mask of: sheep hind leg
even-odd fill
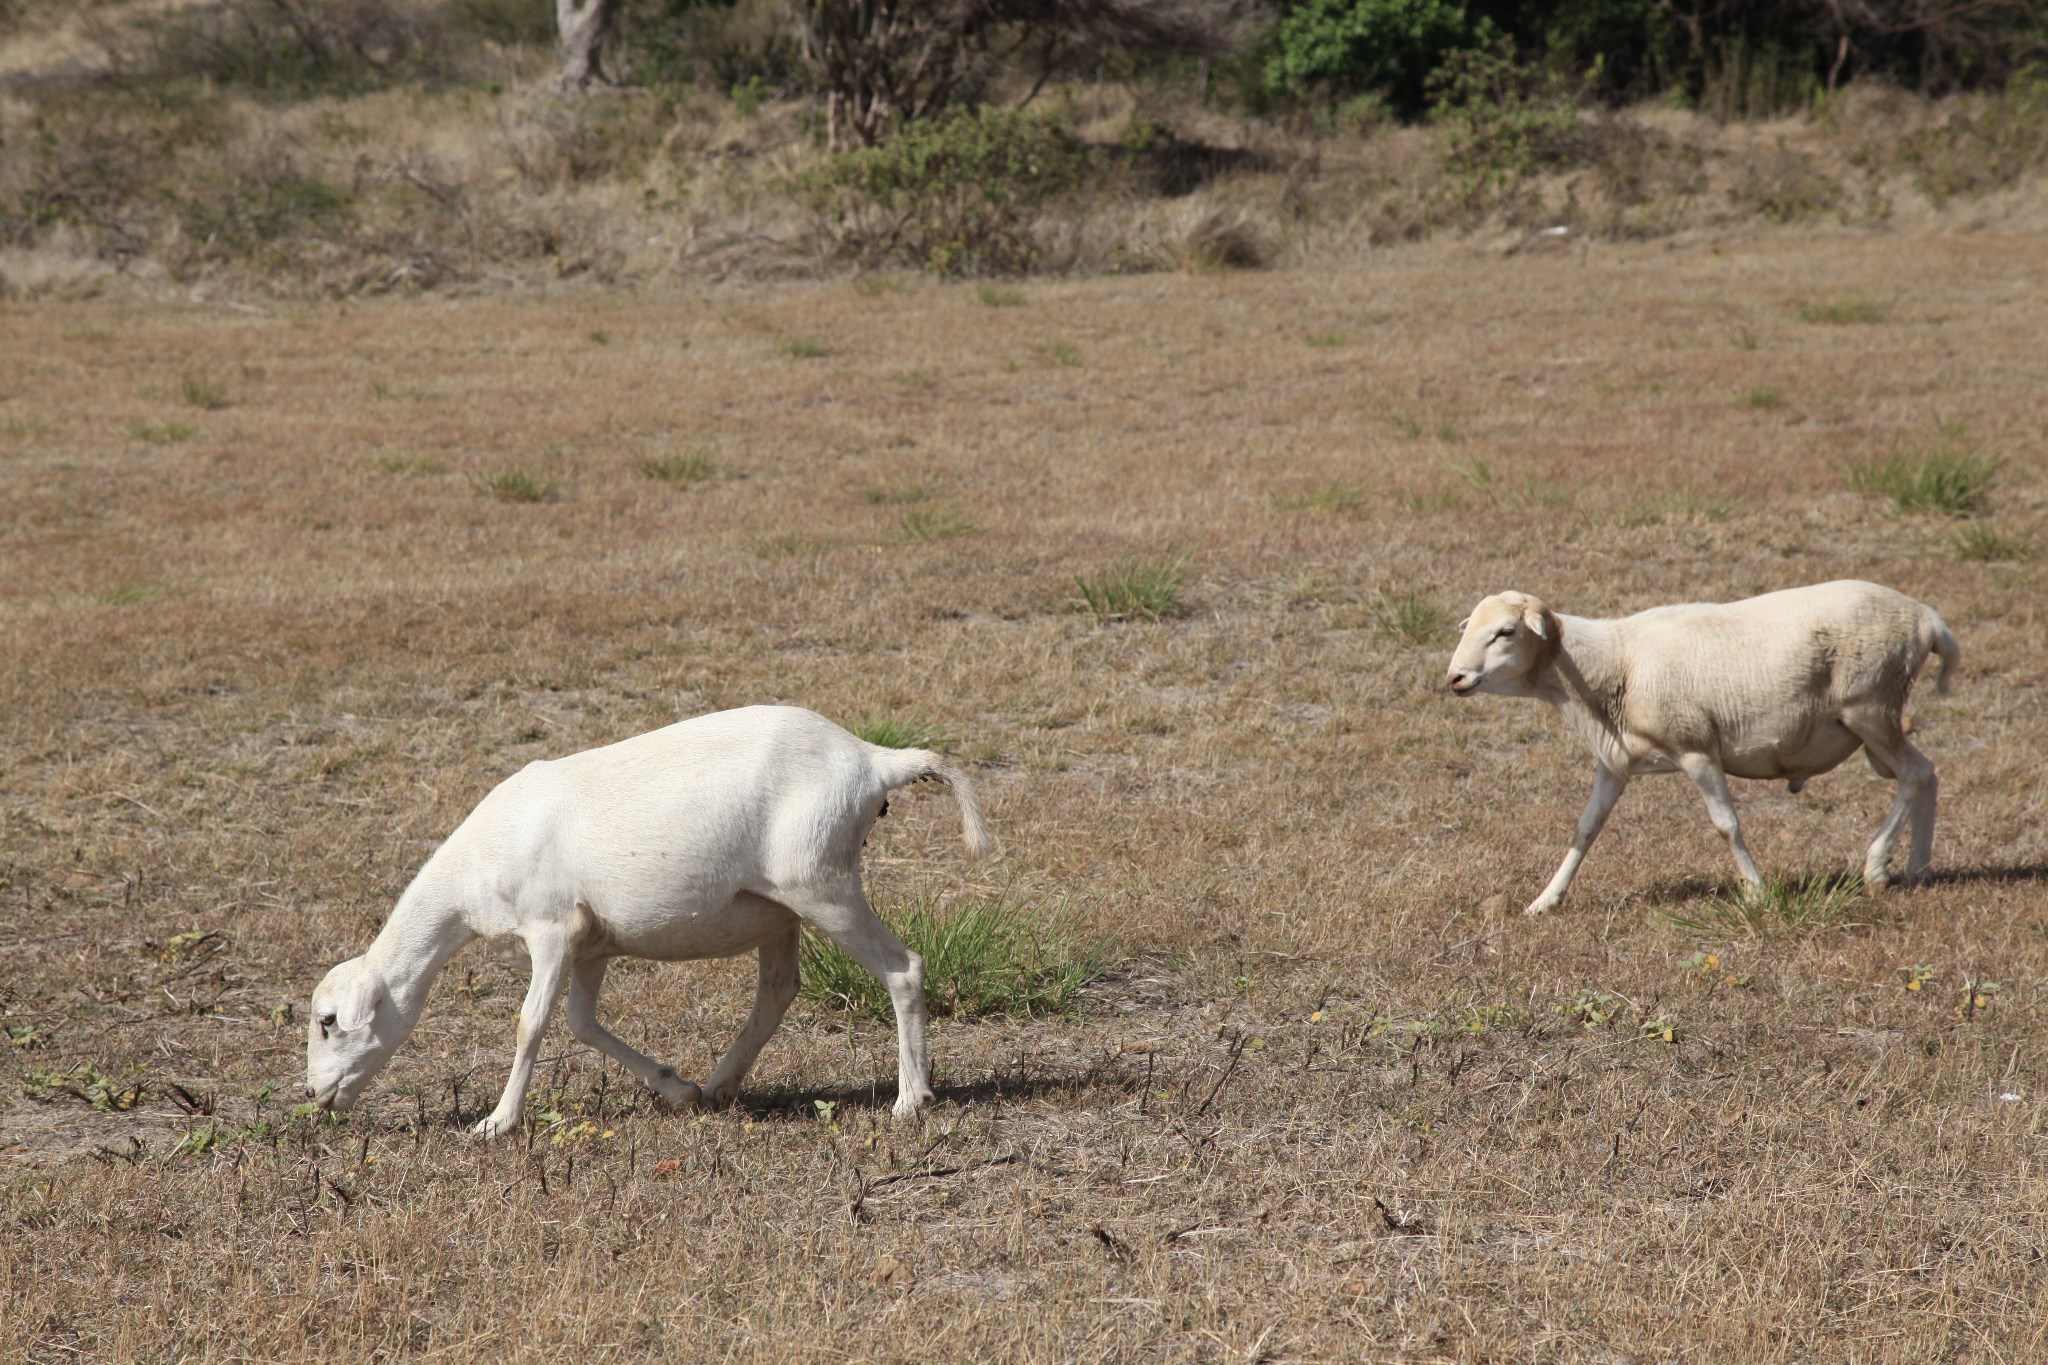
[[[708,1078],[704,1092],[708,1101],[719,1104],[729,1103],[736,1097],[739,1085],[769,1039],[773,1036],[798,992],[798,938],[801,928],[795,923],[758,947],[758,989],[749,1017]]]
[[[494,1111],[474,1126],[475,1134],[492,1139],[515,1130],[522,1117],[526,1091],[549,1019],[567,984],[570,973],[568,945],[563,934],[536,934],[526,941],[532,972],[529,988],[521,1007],[513,1065],[507,1084]]]
[[[1679,756],[1677,760],[1680,767],[1700,791],[1712,823],[1728,844],[1742,879],[1753,890],[1763,887],[1763,879],[1744,841],[1734,802],[1723,769],[1710,755],[1694,753]]]
[[[934,1097],[929,1084],[923,963],[871,909],[856,879],[836,887],[777,897],[803,920],[837,944],[884,985],[894,1005],[899,1045],[899,1093],[892,1111],[900,1118],[913,1114]]]
[[[1910,817],[1911,831],[1905,882],[1910,883],[1927,878],[1930,868],[1938,783],[1932,763],[1905,735],[1896,718],[1880,714],[1844,717],[1845,723],[1863,740],[1874,770],[1891,772],[1899,785],[1885,820],[1867,851],[1863,875],[1866,886],[1881,887],[1890,883],[1888,864],[1899,832]]]
[[[649,1090],[677,1108],[697,1103],[702,1097],[698,1086],[681,1078],[674,1069],[644,1055],[606,1028],[597,1018],[596,1005],[610,958],[596,958],[577,963],[571,975],[564,1015],[574,1037],[620,1063]]]

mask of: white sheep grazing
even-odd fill
[[[797,993],[798,932],[806,924],[827,936],[884,983],[894,1004],[901,1056],[896,1114],[909,1115],[929,1100],[922,961],[869,909],[858,865],[864,839],[891,791],[927,777],[947,784],[958,802],[970,854],[983,855],[989,839],[971,787],[961,772],[937,753],[871,745],[808,710],[762,706],[705,715],[597,749],[527,766],[492,790],[421,869],[366,953],[333,968],[314,992],[308,1031],[308,1088],[321,1108],[347,1109],[414,1028],[437,973],[457,950],[476,937],[529,957],[533,976],[520,1012],[513,1069],[498,1105],[475,1129],[488,1138],[516,1128],[539,1045],[556,1001],[566,990],[568,1023],[576,1038],[610,1055],[671,1104],[729,1100]],[[729,956],[757,949],[760,981],[750,1017],[701,1089],[627,1045],[598,1021],[595,1007],[608,961],[616,956],[675,961]]]
[[[1667,606],[1611,621],[1557,615],[1539,599],[1515,591],[1489,596],[1474,608],[1450,663],[1447,684],[1460,697],[1482,691],[1549,701],[1597,759],[1594,788],[1562,866],[1526,913],[1544,913],[1558,903],[1632,775],[1682,770],[1696,784],[1746,883],[1759,887],[1763,881],[1744,842],[1725,776],[1787,780],[1793,792],[1863,748],[1874,771],[1899,785],[1888,816],[1866,853],[1864,882],[1883,886],[1896,835],[1910,812],[1912,827],[1907,879],[1923,878],[1930,867],[1937,783],[1931,762],[1906,737],[1902,714],[1915,677],[1931,650],[1944,659],[1937,689],[1944,692],[1960,654],[1954,637],[1933,609],[1886,587],[1859,581],[1840,581],[1766,594],[1734,603]]]

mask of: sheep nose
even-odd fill
[[[1461,694],[1472,686],[1476,681],[1476,675],[1468,670],[1452,670],[1447,674],[1446,684],[1450,691]]]

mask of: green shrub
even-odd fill
[[[1569,165],[1580,157],[1585,139],[1578,111],[1566,86],[1545,73],[1518,65],[1507,48],[1452,51],[1429,79],[1433,116],[1446,130],[1446,167],[1459,179],[1468,199],[1513,188],[1523,177],[1541,168]]]
[[[1006,895],[964,898],[951,906],[920,898],[903,917],[884,916],[907,945],[923,958],[927,1009],[935,1016],[967,1017],[1072,1013],[1080,1007],[1083,989],[1113,963],[1113,949],[1106,941],[1086,942],[1062,901],[1013,901]],[[799,977],[803,996],[873,1019],[893,1018],[893,1006],[879,981],[831,942],[806,932],[801,945]]]
[[[1489,19],[1473,20],[1457,0],[1307,0],[1291,9],[1273,30],[1262,84],[1269,95],[1337,97],[1371,91],[1381,93],[1399,117],[1413,118],[1425,110],[1427,79],[1455,52],[1489,46],[1502,36]]]
[[[1026,271],[1039,257],[1031,232],[1039,210],[1078,187],[1089,164],[1087,153],[1062,121],[1018,110],[983,108],[954,111],[906,126],[880,145],[840,151],[799,182],[823,220],[845,249],[867,264],[904,258],[940,275]]]

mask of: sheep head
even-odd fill
[[[1483,598],[1463,624],[1461,638],[1451,658],[1446,686],[1460,697],[1483,691],[1514,695],[1527,694],[1532,673],[1555,651],[1561,629],[1557,617],[1541,600],[1521,592],[1511,591]]]
[[[307,1033],[307,1085],[310,1096],[323,1109],[350,1109],[363,1087],[384,1067],[409,1031],[383,980],[360,957],[339,964],[329,972],[313,993]]]

